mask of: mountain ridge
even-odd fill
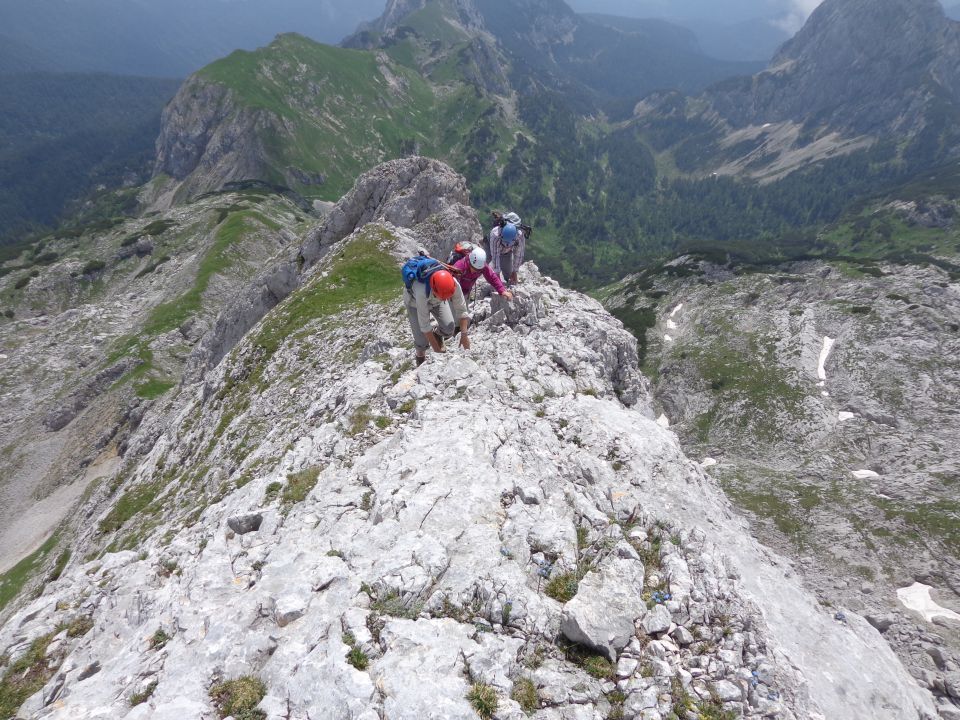
[[[477,298],[471,353],[448,352],[413,368],[400,301],[398,262],[423,238],[416,227],[437,227],[437,214],[461,214],[463,180],[439,164],[412,158],[386,164],[364,176],[323,225],[332,244],[302,274],[295,290],[262,316],[222,360],[147,411],[129,438],[119,472],[93,490],[77,522],[76,558],[0,628],[0,645],[15,668],[31,668],[32,686],[16,686],[27,717],[83,719],[107,710],[120,716],[170,718],[213,712],[224,683],[255,683],[254,706],[270,720],[296,713],[349,717],[413,718],[440,708],[446,718],[472,718],[480,692],[513,718],[525,715],[517,688],[533,686],[533,710],[594,719],[613,712],[665,717],[675,707],[756,717],[776,713],[782,717],[933,718],[933,707],[866,621],[852,614],[841,624],[802,589],[792,569],[752,540],[709,478],[681,452],[674,437],[652,419],[646,382],[637,370],[636,340],[594,300],[562,288],[526,265],[513,304]],[[435,187],[438,173],[452,193],[418,193],[433,204],[419,207],[397,179],[420,173],[423,189]],[[464,207],[465,230],[475,233],[479,219]],[[864,664],[883,680],[867,685],[861,678]],[[557,646],[558,631],[576,646]],[[450,453],[450,436],[465,439]]]

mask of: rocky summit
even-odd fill
[[[398,264],[423,241],[440,242],[451,217],[475,237],[481,230],[451,170],[416,157],[375,168],[302,243],[287,291],[256,307],[241,298],[263,298],[264,281],[292,260],[285,249],[250,282],[246,294],[222,312],[195,351],[202,355],[172,395],[146,408],[110,481],[96,486],[68,522],[76,538],[56,580],[34,582],[34,595],[7,609],[0,632],[0,708],[17,718],[511,718],[568,719],[767,718],[934,719],[937,711],[872,625],[853,612],[819,604],[790,563],[754,540],[717,485],[654,417],[649,384],[638,371],[637,340],[595,300],[562,288],[527,263],[512,304],[477,294],[469,352],[451,346],[416,369],[402,305]]]

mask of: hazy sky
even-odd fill
[[[812,11],[823,1],[821,0],[792,0],[791,4],[792,8],[785,17],[775,23],[791,34],[798,31]]]
[[[821,0],[567,0],[576,10],[583,12],[605,12],[638,17],[662,17],[667,19],[712,21],[723,24],[733,24],[762,18],[776,24],[791,33],[799,29],[812,11],[820,4]]]

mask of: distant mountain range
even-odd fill
[[[739,244],[773,253],[811,247],[817,231],[859,201],[912,181],[920,173],[947,179],[954,173],[932,169],[957,161],[960,140],[955,68],[960,52],[957,24],[947,19],[936,0],[826,0],[766,69],[709,59],[691,32],[659,21],[577,15],[561,0],[390,0],[381,16],[333,48],[299,35],[283,35],[260,51],[237,51],[190,76],[164,114],[151,187],[157,204],[174,204],[238,181],[255,180],[288,187],[309,198],[331,200],[342,194],[362,171],[383,160],[417,154],[444,158],[467,176],[477,206],[518,208],[537,227],[536,250],[543,268],[571,284],[602,283],[656,256],[694,246]]]
[[[728,80],[713,86],[700,99],[681,98],[676,94],[649,99],[639,107],[638,115],[647,127],[669,127],[679,144],[689,144],[696,134],[696,157],[684,164],[690,169],[765,178],[781,177],[813,162],[872,148],[891,162],[899,158],[919,168],[960,157],[960,78],[955,71],[960,61],[960,25],[946,18],[938,0],[827,0],[816,9],[802,30],[779,50],[766,70],[753,76]],[[685,133],[677,129],[685,123],[689,130]]]
[[[543,267],[565,281],[587,285],[607,279],[651,257],[696,245],[739,242],[777,254],[781,241],[795,249],[812,245],[815,228],[837,219],[856,200],[889,190],[938,165],[955,160],[959,143],[954,68],[958,50],[957,27],[934,0],[826,0],[799,33],[762,72],[729,78],[730,67],[704,57],[691,33],[659,22],[576,15],[561,0],[390,0],[382,17],[345,41],[349,49],[326,48],[290,35],[255,53],[236,53],[192,76],[166,112],[156,171],[168,180],[169,201],[196,196],[235,180],[258,179],[289,186],[308,196],[332,199],[365,167],[391,157],[423,153],[446,159],[467,175],[477,205],[520,208],[539,228],[537,253]],[[344,120],[364,116],[363,125]]]

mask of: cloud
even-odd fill
[[[778,20],[774,21],[774,25],[793,35],[802,27],[811,13],[821,4],[822,0],[790,0],[790,9],[785,16]]]

